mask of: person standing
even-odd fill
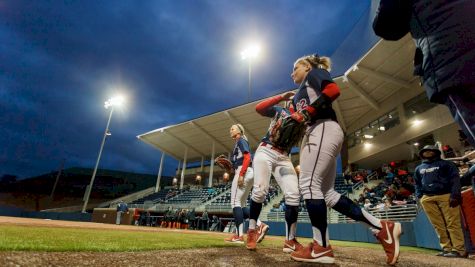
[[[420,150],[419,155],[423,161],[420,165],[416,167],[414,178],[416,183],[416,196],[419,200],[430,221],[437,233],[442,251],[436,255],[447,257],[465,257],[466,253],[464,243],[464,237],[461,224],[460,207],[462,198],[460,180],[458,168],[453,162],[441,159],[441,151],[435,146],[426,146]]]
[[[414,60],[414,75],[421,76],[421,82],[425,88],[429,101],[446,105],[454,118],[465,134],[470,144],[475,148],[475,116],[473,112],[475,108],[475,20],[473,16],[475,9],[475,0],[453,0],[449,1],[443,0],[407,0],[403,1],[389,0],[380,0],[379,8],[373,22],[373,27],[375,34],[387,40],[398,40],[410,32],[416,44],[416,50]]]
[[[128,212],[128,205],[121,200],[120,201],[117,205],[116,212],[117,210],[116,223],[118,226],[119,224],[120,226],[123,213]]]
[[[201,230],[208,231],[209,225],[208,223],[209,219],[208,212],[205,210],[202,214],[200,220],[202,225],[201,226]]]
[[[285,146],[277,144],[278,136],[280,133],[279,128],[282,127],[282,121],[289,117],[291,113],[289,109],[278,106],[280,102],[289,100],[294,94],[292,91],[263,101],[256,105],[256,110],[260,115],[272,118],[269,128],[256,151],[254,157],[254,184],[252,192],[250,208],[250,217],[248,234],[246,247],[250,250],[255,250],[258,237],[256,227],[256,223],[262,208],[262,204],[265,200],[268,194],[271,175],[273,175],[284,194],[285,204],[286,236],[283,247],[283,252],[290,253],[302,247],[296,238],[296,233],[300,195],[298,185],[298,177],[291,161],[289,155],[294,144],[288,141]]]
[[[298,122],[307,125],[307,131],[301,142],[300,155],[300,166],[299,187],[307,208],[313,229],[313,242],[307,247],[291,253],[291,258],[297,261],[321,263],[334,263],[334,257],[333,250],[329,242],[327,222],[327,206],[355,220],[367,224],[381,243],[386,253],[388,264],[393,265],[397,262],[399,254],[399,238],[402,232],[400,223],[378,219],[356,204],[347,197],[338,193],[334,188],[336,176],[337,157],[342,147],[344,137],[344,133],[337,121],[336,114],[332,107],[332,102],[341,94],[339,89],[330,76],[331,60],[327,57],[321,57],[316,54],[299,58],[294,64],[293,71],[291,77],[295,83],[300,85],[293,99],[293,105],[295,112],[290,116]]]
[[[249,210],[246,208],[247,200],[253,184],[254,174],[251,165],[251,157],[249,144],[245,135],[243,126],[240,124],[235,124],[230,127],[230,136],[235,142],[233,150],[231,154],[231,161],[233,165],[234,172],[234,176],[231,187],[231,205],[235,222],[236,232],[228,238],[226,238],[224,242],[243,244],[244,240],[243,236],[244,232],[244,219],[249,217]],[[259,221],[259,242],[263,239],[269,227],[265,224]]]

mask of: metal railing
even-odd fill
[[[375,171],[372,172],[372,173],[367,176],[367,180],[368,182],[372,180],[378,180],[379,178],[378,173]]]
[[[408,204],[404,205],[397,205],[389,207],[384,209],[376,208],[369,209],[368,212],[380,219],[398,221],[413,221],[416,217],[418,213],[418,208],[416,204]],[[329,208],[328,219],[328,223],[351,223],[355,222],[355,221]],[[268,221],[285,221],[285,212],[272,212],[272,211],[268,213]],[[310,223],[308,212],[299,212],[298,222]]]

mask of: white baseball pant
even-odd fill
[[[244,185],[241,187],[238,186],[238,182],[239,174],[241,170],[242,166],[239,166],[235,171],[235,172],[231,187],[231,208],[238,207],[246,207],[247,199],[252,188],[254,175],[253,169],[252,167],[248,167],[245,174],[244,179]]]
[[[318,120],[312,125],[307,128],[307,132],[301,144],[300,157],[300,172],[299,185],[300,191],[304,199],[325,199],[327,207],[333,207],[338,201],[341,195],[333,189],[336,176],[337,157],[341,150],[344,138],[344,134],[339,124],[331,120],[327,119],[325,120]]]
[[[253,166],[255,174],[254,177],[254,185],[251,198],[257,203],[263,203],[268,193],[271,174],[274,176],[278,184],[284,193],[285,201],[286,205],[299,206],[300,196],[298,185],[298,176],[297,176],[289,156],[270,148],[270,144],[265,146],[259,146],[254,156]]]

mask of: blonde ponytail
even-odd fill
[[[301,63],[305,63],[310,65],[313,68],[319,68],[324,69],[330,72],[332,63],[330,58],[325,56],[321,56],[321,57],[316,54],[312,55],[310,55],[304,56],[296,60],[295,64]]]
[[[242,125],[240,124],[235,124],[235,126],[239,129],[241,136],[244,140],[248,141],[248,139],[246,135],[245,136],[245,131]]]

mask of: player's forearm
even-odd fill
[[[260,115],[265,116],[273,116],[274,114],[273,110],[273,106],[276,105],[283,100],[283,97],[280,95],[267,99],[262,101],[256,105],[256,110]]]
[[[240,172],[239,176],[245,176],[246,173],[250,163],[250,154],[249,152],[245,152],[243,156],[243,163]]]

